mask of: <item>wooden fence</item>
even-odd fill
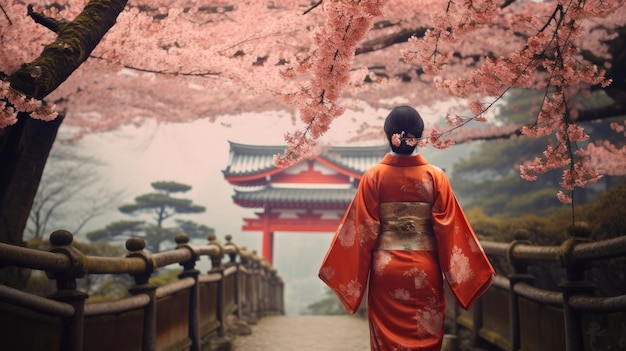
[[[470,311],[462,311],[453,303],[448,304],[448,316],[452,323],[451,333],[461,340],[461,334],[469,334],[469,343],[473,348],[482,345],[488,349],[533,351],[537,350],[592,351],[626,350],[626,286],[622,285],[615,296],[598,296],[596,287],[589,280],[589,271],[601,265],[608,268],[609,274],[615,274],[604,278],[626,282],[624,269],[626,260],[626,236],[595,242],[588,240],[589,233],[584,224],[578,224],[572,232],[573,236],[559,246],[536,246],[522,239],[507,243],[482,242],[484,249],[499,272],[492,287],[477,302]],[[556,283],[557,291],[534,286],[538,276],[546,270],[561,271],[561,281]],[[448,301],[454,301],[448,290]]]
[[[249,326],[265,315],[284,314],[283,282],[274,269],[255,254],[239,248],[226,236],[226,243],[221,244],[212,236],[207,245],[191,245],[186,234],[176,235],[177,249],[151,255],[144,250],[146,244],[142,239],[132,238],[125,243],[130,254],[122,258],[86,256],[71,245],[74,236],[66,231],[56,231],[50,235],[51,252],[0,244],[0,267],[11,266],[45,271],[49,278],[56,280],[57,290],[48,298],[32,295],[0,284],[0,341],[3,350],[39,350],[88,351],[111,350],[227,350],[231,348],[233,335],[249,333]],[[87,295],[77,289],[76,281],[88,274],[131,274],[135,284],[129,290],[131,296],[117,301],[85,304]],[[150,277],[161,268],[178,264],[183,268],[176,282],[157,287],[149,282]],[[196,263],[202,256],[210,258],[211,268],[205,275],[196,269]]]
[[[58,284],[55,293],[46,299],[0,285],[0,339],[4,350],[228,350],[232,345],[232,336],[249,332],[249,326],[265,315],[284,314],[283,282],[266,262],[247,251],[238,249],[228,236],[224,245],[213,239],[205,246],[190,245],[186,235],[176,236],[177,249],[151,255],[144,251],[145,243],[139,239],[129,239],[126,244],[129,253],[124,259],[86,256],[72,246],[72,234],[59,230],[49,237],[53,248],[48,252],[0,244],[0,266],[13,266],[45,271]],[[626,236],[595,242],[588,240],[588,232],[584,226],[574,229],[572,237],[559,246],[536,246],[521,237],[510,243],[482,242],[484,248],[499,273],[493,285],[470,311],[460,311],[453,302],[448,303],[449,340],[458,347],[459,340],[468,340],[467,348],[512,351],[525,350],[605,351],[626,350],[626,288],[622,285],[617,294],[607,296],[598,294],[598,286],[592,283],[589,272],[603,265],[609,269],[604,278],[625,282]],[[84,304],[87,295],[76,289],[76,281],[87,274],[130,274],[136,283],[129,290],[132,296],[118,301]],[[183,268],[176,282],[157,287],[148,282],[157,269],[178,263]],[[205,275],[196,270],[196,262],[202,257],[209,257],[212,267]],[[553,290],[544,286],[547,279],[544,271],[557,272]]]

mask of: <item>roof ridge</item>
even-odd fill
[[[320,146],[320,155],[327,154],[328,150],[336,152],[342,151],[347,152],[358,152],[362,153],[369,152],[380,152],[388,150],[388,144],[376,144],[374,145],[363,145],[359,146],[343,145]],[[282,151],[286,149],[286,145],[273,145],[251,144],[246,144],[229,140],[228,141],[232,150],[244,150],[257,151],[253,154],[259,154],[259,151]]]

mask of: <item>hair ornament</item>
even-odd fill
[[[418,139],[414,137],[404,137],[405,132],[403,131],[400,133],[394,133],[391,138],[391,142],[395,147],[399,147],[403,141],[409,146],[413,147],[417,146],[418,142]]]

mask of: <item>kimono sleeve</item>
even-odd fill
[[[357,311],[361,303],[367,284],[371,260],[371,253],[377,239],[380,226],[378,210],[379,206],[378,193],[374,180],[374,173],[365,173],[361,180],[356,194],[346,211],[336,231],[319,271],[319,277],[338,297],[348,312],[352,314]]]
[[[448,179],[442,171],[438,171],[435,177],[438,192],[432,209],[433,227],[437,241],[440,264],[449,286],[459,306],[467,311],[491,284],[495,272],[453,192]]]

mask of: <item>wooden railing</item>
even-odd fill
[[[256,255],[236,246],[228,235],[223,245],[210,236],[208,245],[191,245],[186,234],[176,235],[177,249],[151,255],[144,250],[146,244],[142,239],[132,238],[125,243],[130,254],[122,258],[87,256],[72,246],[73,235],[66,231],[57,231],[50,235],[51,252],[0,244],[0,267],[13,266],[45,271],[49,278],[56,280],[56,291],[48,298],[32,295],[0,284],[0,344],[2,350],[61,350],[66,351],[91,350],[181,350],[230,349],[233,335],[249,333],[249,326],[265,315],[284,314],[283,282],[274,269]],[[76,288],[78,280],[87,274],[131,274],[136,284],[129,288],[130,297],[115,301],[85,304],[87,295]],[[150,277],[161,268],[177,263],[183,268],[176,282],[157,287],[149,282]],[[203,256],[210,258],[212,267],[205,275],[196,270],[196,262]]]
[[[448,314],[452,323],[451,333],[459,338],[464,334],[470,334],[467,338],[474,347],[485,345],[508,351],[529,350],[601,351],[616,350],[626,350],[626,287],[622,287],[616,296],[599,296],[593,292],[597,289],[588,279],[587,271],[602,262],[621,261],[612,272],[616,276],[605,278],[626,280],[623,269],[626,258],[626,236],[595,242],[588,240],[586,226],[579,224],[572,232],[573,236],[559,246],[536,246],[522,239],[507,243],[482,242],[485,251],[500,271],[492,286],[469,312],[459,310],[448,290]],[[555,291],[534,286],[537,277],[529,272],[534,265],[536,273],[551,268],[560,271],[562,278]]]
[[[177,249],[151,255],[144,251],[144,241],[130,238],[125,245],[130,252],[124,259],[86,256],[72,246],[72,234],[60,230],[49,237],[53,248],[48,252],[0,244],[0,267],[13,266],[45,271],[57,284],[56,290],[49,298],[39,297],[0,285],[0,344],[2,350],[182,350],[229,349],[234,335],[249,333],[249,326],[264,316],[284,313],[283,282],[269,265],[254,254],[236,247],[228,235],[224,244],[218,243],[213,237],[207,245],[190,245],[186,235],[176,236]],[[595,242],[588,240],[583,226],[573,231],[574,235],[559,246],[536,246],[521,237],[510,243],[482,242],[484,248],[499,273],[493,285],[470,311],[460,311],[449,295],[448,314],[452,344],[467,339],[472,346],[511,351],[557,350],[575,351],[626,350],[626,288],[611,296],[601,296],[586,274],[601,263],[617,261],[621,262],[612,273],[623,282],[626,253],[626,236]],[[131,274],[135,283],[129,290],[131,296],[117,301],[85,304],[86,294],[76,289],[76,282],[87,274]],[[150,277],[161,268],[173,264],[183,266],[176,282],[157,287],[149,283]],[[553,290],[541,287],[539,274],[551,268],[561,275]],[[212,267],[207,273],[199,273],[195,263],[202,257],[209,257]]]

